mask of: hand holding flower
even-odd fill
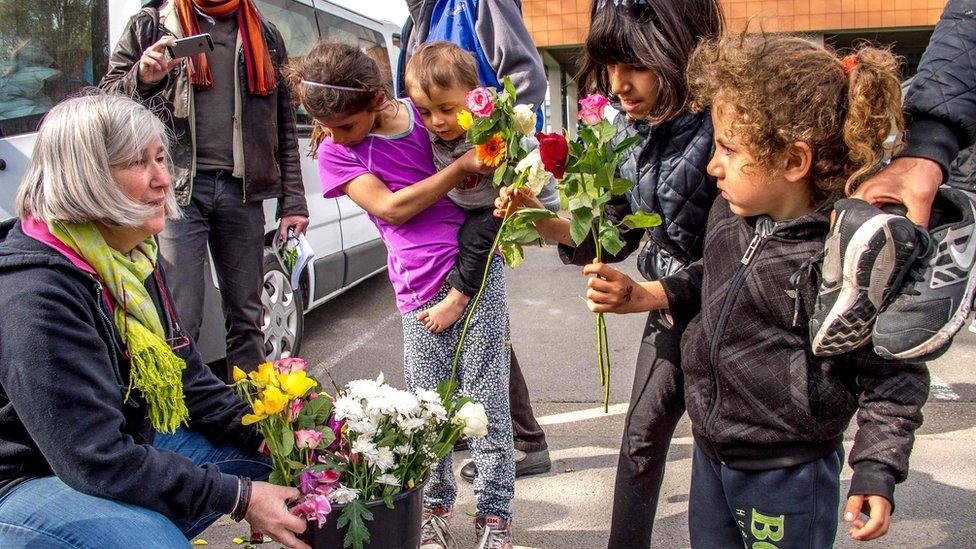
[[[532,191],[525,187],[515,189],[511,186],[499,188],[499,196],[495,199],[493,215],[503,219],[512,207],[515,211],[526,208],[531,208],[544,209],[543,205]]]
[[[603,263],[595,262],[585,266],[582,271],[584,275],[593,277],[588,280],[588,288],[586,296],[588,308],[595,313],[604,313],[608,312],[622,314],[667,308],[668,303],[661,283],[657,281],[642,284],[636,282],[628,275]]]

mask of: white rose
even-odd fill
[[[488,420],[484,406],[480,403],[468,402],[461,407],[457,413],[457,417],[465,424],[462,433],[465,437],[484,437],[488,432]]]
[[[550,181],[552,174],[545,170],[539,150],[535,149],[527,154],[515,167],[517,173],[525,173],[527,177],[526,181],[526,185],[534,194],[538,194],[542,189],[546,183]]]
[[[514,115],[516,126],[523,135],[530,136],[535,134],[537,120],[535,111],[531,105],[519,104],[514,107]]]

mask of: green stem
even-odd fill
[[[500,226],[489,252],[480,287],[477,293],[471,303],[456,349],[453,361],[451,375],[450,379],[455,383],[457,379],[457,370],[464,341],[470,324],[484,290],[491,265],[493,260],[506,224],[515,214],[514,209],[509,208]],[[520,174],[512,186],[513,191],[517,191],[524,183],[525,177]]]

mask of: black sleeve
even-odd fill
[[[946,6],[920,62],[918,73],[914,78],[905,98],[905,109],[909,124],[907,130],[907,148],[898,156],[923,157],[939,163],[947,175],[949,166],[960,150],[976,144],[976,16],[976,0],[950,0]]]
[[[677,272],[660,280],[668,301],[668,308],[676,323],[681,322],[687,323],[697,315],[701,307],[701,296],[703,272],[703,261],[700,259]]]
[[[587,237],[576,247],[559,244],[557,249],[562,263],[582,266],[592,263],[596,255],[596,249],[592,233],[588,233]],[[646,233],[646,229],[621,229],[621,237],[625,245],[617,254],[613,255],[605,252],[602,260],[606,263],[616,263],[623,260],[640,247],[641,240]],[[611,223],[617,224],[626,216],[632,213],[631,206],[625,195],[619,195],[612,198],[604,207],[603,213]]]
[[[854,472],[848,495],[882,495],[894,505],[894,486],[908,476],[909,458],[914,442],[914,433],[922,422],[922,407],[927,399],[929,388],[929,373],[924,363],[899,362],[886,360],[876,355],[869,346],[851,354],[851,366],[856,369],[858,386],[860,391],[857,415],[857,430],[849,458],[849,462]]]
[[[109,60],[108,70],[99,83],[99,87],[109,92],[128,96],[137,100],[149,98],[164,90],[172,73],[153,85],[145,85],[138,80],[139,62],[144,51],[156,41],[156,27],[155,12],[145,9],[131,17],[118,43]],[[179,66],[173,70],[179,71]]]
[[[215,465],[196,466],[192,461],[177,454],[137,442],[124,432],[123,400],[127,389],[113,363],[113,354],[97,328],[101,323],[94,283],[90,289],[49,269],[34,269],[30,277],[21,276],[15,292],[9,283],[0,289],[0,383],[26,429],[55,474],[69,486],[83,493],[118,500],[153,510],[173,519],[194,521],[214,512],[229,513],[237,502],[238,478],[221,473]]]
[[[272,26],[279,51],[279,60],[275,70],[278,79],[277,96],[278,161],[280,168],[282,194],[279,200],[278,217],[294,215],[309,216],[301,170],[297,131],[296,115],[289,87],[285,82],[279,68],[288,61],[285,43],[278,30]]]

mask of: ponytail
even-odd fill
[[[848,76],[847,103],[848,111],[843,124],[843,138],[848,150],[849,159],[854,170],[847,180],[845,186],[845,194],[852,195],[858,185],[883,167],[885,157],[889,158],[902,147],[901,137],[905,126],[901,98],[901,89],[899,77],[899,60],[890,50],[864,46],[839,62],[837,70],[843,70]]]

